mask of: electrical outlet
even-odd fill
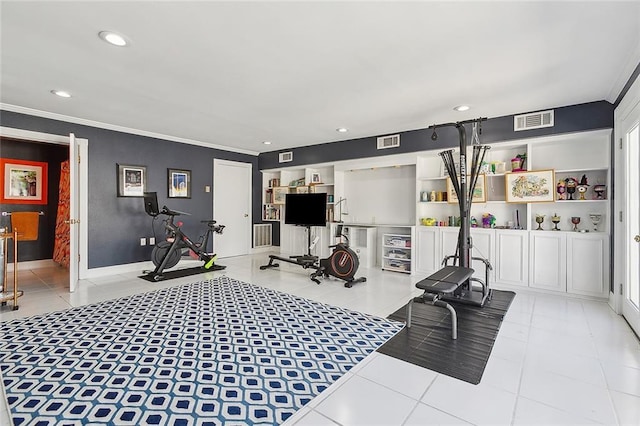
[[[149,245],[155,245],[155,237],[149,237]]]
[[[141,239],[140,237],[140,246],[145,246],[146,244],[146,238],[142,237]]]

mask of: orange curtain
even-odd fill
[[[69,269],[70,233],[69,225],[70,187],[69,159],[61,163],[61,170],[59,188],[59,197],[55,233],[53,260],[63,266]]]

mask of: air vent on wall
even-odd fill
[[[554,110],[549,110],[545,111],[514,116],[514,131],[518,131],[550,127],[554,126]]]
[[[401,135],[397,134],[396,135],[392,135],[380,137],[377,138],[377,149],[384,149],[398,147],[400,146],[400,136]]]
[[[279,162],[282,163],[287,162],[291,162],[293,159],[293,153],[294,152],[291,151],[287,152],[279,153]]]

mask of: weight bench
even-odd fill
[[[426,278],[416,283],[416,287],[424,290],[423,295],[413,298],[408,302],[406,310],[406,322],[407,328],[411,327],[412,306],[414,302],[424,303],[429,302],[435,306],[446,308],[451,314],[451,319],[452,339],[457,339],[457,315],[455,310],[450,304],[440,299],[445,296],[452,295],[465,283],[469,282],[469,291],[472,291],[470,279],[474,272],[474,269],[456,266],[445,266],[445,267]]]

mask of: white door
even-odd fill
[[[251,163],[245,163],[214,159],[213,206],[214,219],[220,224],[226,225],[222,235],[215,234],[214,251],[221,258],[249,254],[251,246],[252,221],[251,212],[252,184],[251,186],[252,167]]]
[[[70,172],[69,179],[70,189],[69,212],[70,244],[69,289],[71,293],[77,289],[79,277],[79,264],[80,260],[79,251],[79,234],[80,212],[79,177],[80,150],[78,142],[73,133],[69,135],[69,168]]]
[[[623,118],[621,127],[618,134],[622,137],[623,151],[626,151],[625,178],[626,185],[625,192],[627,219],[622,239],[622,244],[625,249],[626,277],[624,277],[622,309],[622,313],[636,333],[640,334],[640,192],[637,188],[640,188],[640,103],[637,103],[630,113]]]

